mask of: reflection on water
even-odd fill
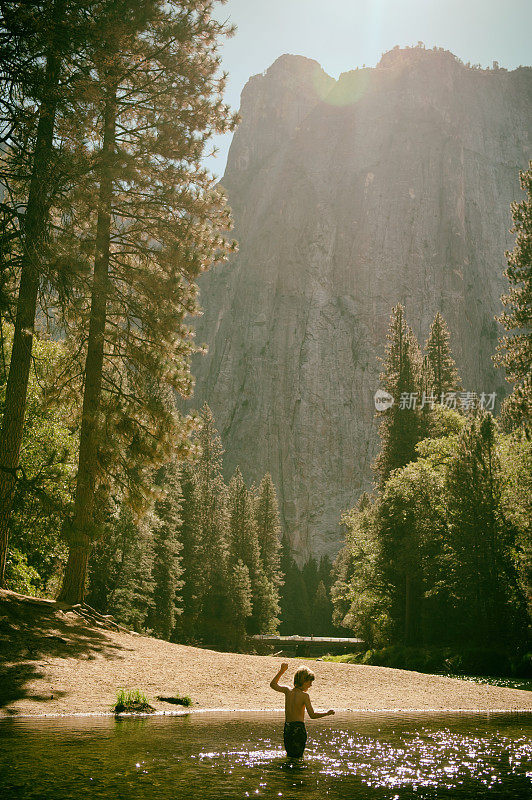
[[[21,720],[0,722],[0,797],[16,800],[77,799],[82,797],[101,798],[197,799],[262,797],[267,798],[330,798],[400,800],[408,798],[503,798],[521,800],[532,799],[532,714],[432,714],[382,713],[343,714],[308,724],[309,738],[304,760],[289,761],[282,749],[282,716],[275,713],[240,712],[141,719],[127,718],[119,722],[106,718]]]

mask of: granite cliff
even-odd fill
[[[283,523],[298,559],[336,552],[341,542],[340,515],[372,481],[371,465],[378,443],[373,400],[391,307],[400,300],[421,343],[437,310],[441,311],[451,330],[453,351],[466,389],[505,394],[504,377],[491,365],[498,332],[494,319],[504,287],[505,250],[512,246],[510,202],[519,197],[518,169],[525,167],[531,154],[532,110],[532,69],[525,67],[512,71],[468,68],[446,50],[396,49],[384,55],[377,68],[354,70],[332,80],[314,60],[284,54],[263,74],[251,78],[241,94],[241,124],[235,133],[223,182],[232,208],[240,251],[229,265],[206,274],[200,282],[204,315],[196,322],[198,342],[207,343],[210,352],[194,362],[196,408],[206,399],[212,409],[226,449],[225,463],[229,475],[238,463],[247,481],[257,480],[269,469],[278,489]]]

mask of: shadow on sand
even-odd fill
[[[82,658],[111,657],[123,649],[110,639],[106,629],[90,624],[64,604],[27,597],[0,589],[0,709],[6,714],[15,714],[16,710],[8,706],[21,699],[30,699],[44,702],[62,697],[66,693],[53,689],[47,694],[36,694],[33,684],[44,676],[41,667],[42,663],[55,658]]]

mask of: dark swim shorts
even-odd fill
[[[307,734],[305,724],[300,721],[294,721],[290,722],[285,722],[284,729],[284,745],[288,756],[292,758],[300,758],[303,754],[307,739]]]

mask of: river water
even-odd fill
[[[275,712],[219,712],[145,718],[123,718],[119,721],[108,717],[18,719],[0,721],[0,797],[4,800],[77,800],[83,798],[114,800],[217,800],[221,798],[261,798],[369,800],[503,798],[510,800],[532,800],[532,713],[346,713],[307,723],[309,737],[304,759],[289,761],[282,748],[283,715]]]

